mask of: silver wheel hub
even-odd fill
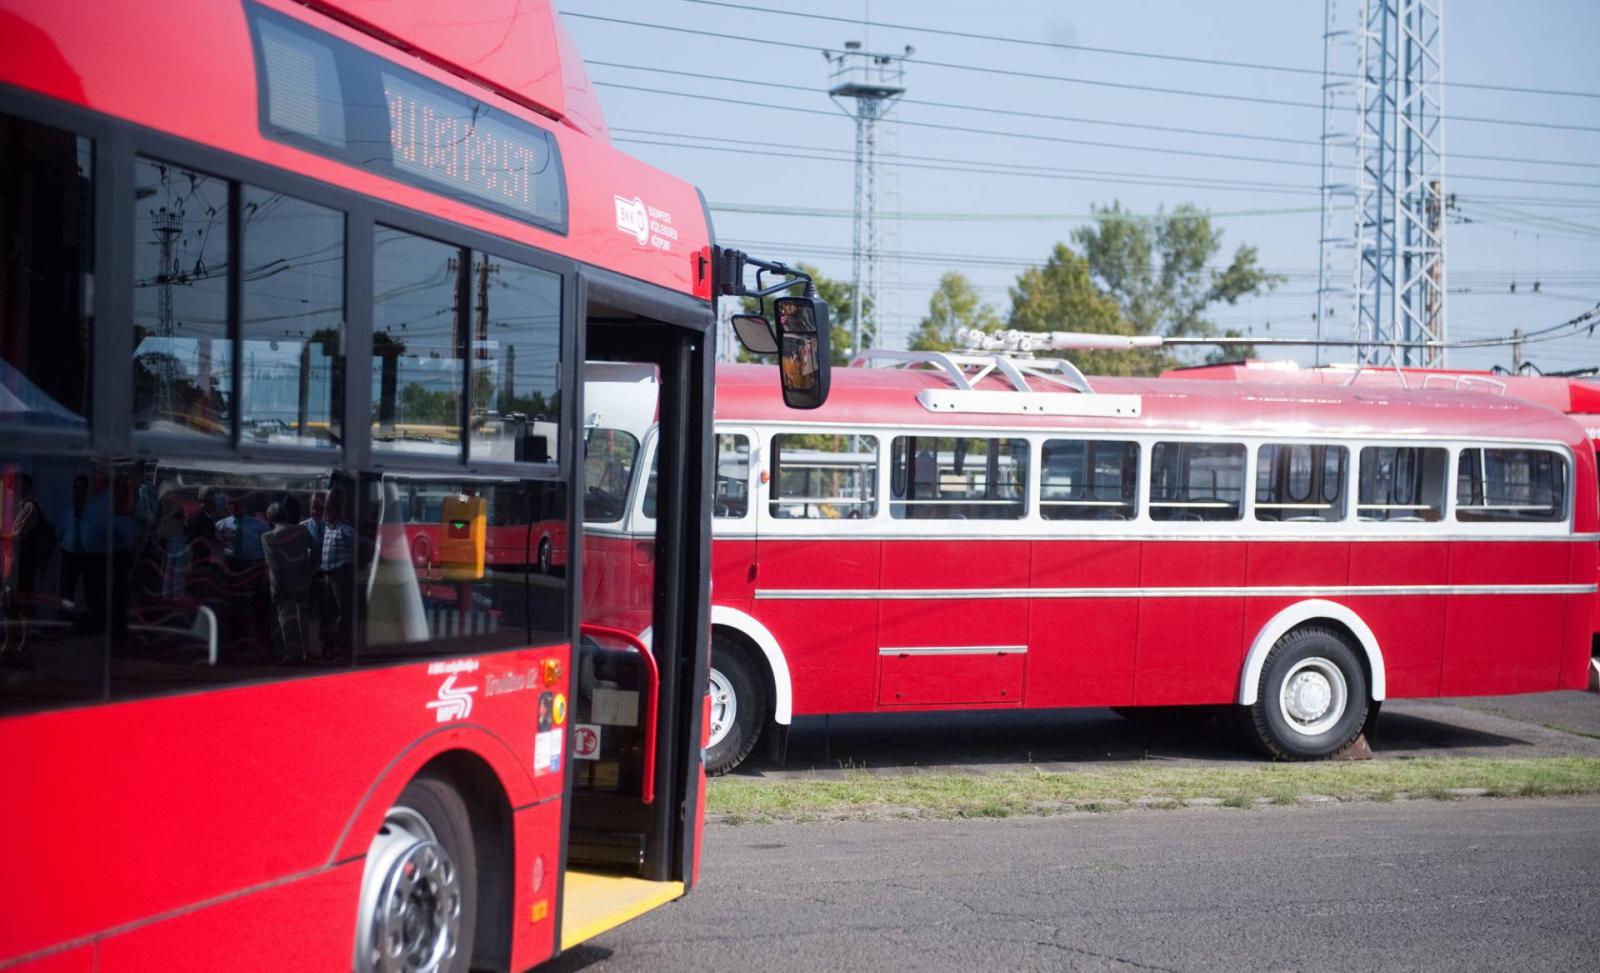
[[[738,701],[730,680],[714,666],[710,671],[709,688],[711,699],[711,725],[710,746],[715,747],[723,741],[731,730],[737,716]]]
[[[1297,733],[1313,736],[1326,732],[1341,720],[1348,706],[1348,687],[1342,671],[1331,661],[1321,657],[1312,657],[1297,662],[1284,679],[1279,695],[1280,712],[1286,724]]]
[[[364,871],[358,930],[358,970],[368,973],[431,973],[446,968],[456,953],[460,937],[462,893],[458,868],[423,816],[405,807],[392,808],[369,850]]]

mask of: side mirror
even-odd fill
[[[777,354],[779,350],[778,343],[771,326],[763,315],[756,314],[738,314],[732,316],[731,321],[736,336],[743,347],[750,353],[763,355]]]
[[[781,297],[773,299],[780,358],[780,373],[785,404],[790,408],[815,409],[824,404],[828,395],[831,372],[829,307],[822,300],[811,297]]]

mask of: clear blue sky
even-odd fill
[[[719,239],[776,259],[808,260],[830,275],[849,277],[852,122],[827,99],[828,66],[819,51],[854,39],[888,52],[913,44],[918,59],[1101,81],[1319,103],[1320,75],[1213,66],[862,26],[860,20],[1144,52],[1316,69],[1323,63],[1321,0],[1193,3],[1180,0],[1132,0],[1116,3],[813,0],[794,9],[857,21],[844,23],[675,0],[556,0],[563,12],[792,42],[811,49],[780,47],[569,16],[564,19],[590,67],[618,146],[699,185],[713,205],[821,210],[822,216],[714,212]],[[908,100],[1297,140],[1282,142],[1002,115],[907,102],[891,117],[956,129],[884,125],[889,154],[969,160],[979,168],[1016,165],[1108,173],[1138,181],[1225,180],[1236,186],[1140,185],[1101,175],[1043,178],[996,172],[947,172],[904,165],[885,169],[900,210],[885,263],[885,327],[891,344],[916,327],[937,277],[950,268],[966,273],[1003,315],[1009,306],[1006,285],[1087,219],[1092,207],[1118,200],[1137,213],[1188,202],[1218,214],[1227,254],[1240,242],[1258,246],[1262,265],[1289,278],[1275,294],[1218,310],[1216,322],[1260,336],[1310,334],[1316,301],[1320,110],[1001,75],[913,63],[907,67]],[[1447,120],[1446,190],[1460,196],[1460,216],[1447,230],[1448,329],[1454,341],[1560,323],[1600,301],[1600,3],[1584,0],[1512,4],[1488,0],[1444,0],[1446,80],[1588,92],[1595,98],[1446,87],[1444,113],[1593,128],[1589,131]],[[1548,370],[1600,365],[1600,338],[1573,337],[1528,346],[1527,358]],[[1452,366],[1510,364],[1510,349],[1451,352]],[[1120,145],[1111,147],[975,133],[974,128]],[[798,86],[798,90],[668,74],[665,70]],[[1580,165],[1456,159],[1455,153],[1546,160]],[[1271,158],[1274,162],[1198,157],[1164,150]],[[922,214],[962,214],[981,218],[916,219]]]

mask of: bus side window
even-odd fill
[[[1295,444],[1266,444],[1259,448],[1255,501],[1255,518],[1261,521],[1314,522],[1343,521],[1345,514],[1344,480],[1348,462],[1348,449],[1342,446]]]
[[[877,516],[878,440],[875,436],[817,433],[809,434],[779,433],[772,438],[772,490],[769,510],[771,517],[783,519],[869,519]]]
[[[1566,458],[1548,450],[1471,448],[1462,450],[1459,462],[1457,520],[1464,522],[1558,522],[1566,519]]]
[[[1156,443],[1152,451],[1150,517],[1159,521],[1234,521],[1242,518],[1246,448],[1241,444],[1172,442]]]
[[[749,510],[750,444],[748,437],[738,434],[719,434],[715,437],[716,469],[714,503],[714,516],[718,518],[737,519],[745,517]]]
[[[1436,522],[1442,519],[1444,510],[1445,485],[1448,474],[1448,451],[1442,448],[1426,447],[1371,446],[1362,448],[1359,457],[1359,482],[1357,513],[1360,520],[1395,522]]]
[[[1026,513],[1028,446],[1026,440],[959,437],[896,437],[891,452],[897,467],[893,480],[897,488],[891,499],[891,515],[897,519],[1021,519]]]
[[[1135,442],[1114,442],[1087,440],[1049,440],[1044,443],[1041,455],[1040,513],[1045,520],[1131,520],[1135,517],[1139,445]]]

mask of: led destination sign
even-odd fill
[[[559,149],[552,135],[537,126],[275,12],[252,6],[250,10],[260,88],[261,129],[269,137],[402,181],[510,215],[543,228],[565,232],[566,203]]]

